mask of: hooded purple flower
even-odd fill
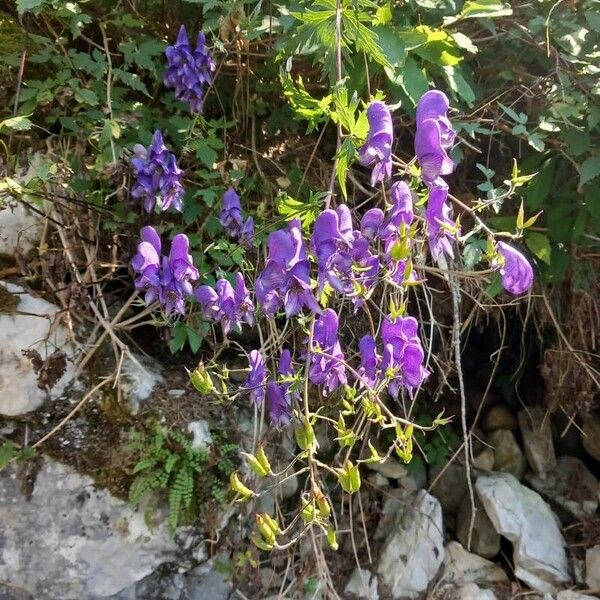
[[[436,90],[430,90],[421,97],[417,105],[416,112],[416,123],[418,128],[426,119],[432,119],[438,122],[440,127],[442,146],[445,148],[451,148],[456,137],[456,133],[447,117],[447,113],[449,108],[449,102],[447,97],[443,92]]]
[[[163,256],[162,265],[161,287],[159,297],[166,314],[176,313],[185,314],[185,297],[193,295],[192,282],[199,278],[199,272],[193,265],[192,257],[189,252],[189,240],[185,234],[179,234],[172,240],[170,253],[168,258]]]
[[[400,388],[404,387],[410,392],[421,384],[429,374],[423,365],[424,355],[418,335],[418,322],[412,317],[403,317],[394,321],[387,319],[382,324],[382,338],[384,345],[384,351],[382,363],[382,371],[388,376],[393,373],[388,384],[388,390],[393,397],[397,399]]]
[[[403,223],[407,226],[411,225],[414,218],[412,193],[407,184],[403,181],[395,181],[392,185],[390,190],[391,202],[386,221],[381,234],[384,240],[395,239],[398,235],[398,231]]]
[[[131,263],[133,270],[140,275],[135,281],[135,285],[136,289],[146,289],[145,300],[146,304],[150,304],[158,298],[160,287],[161,247],[161,238],[153,227],[148,226],[141,229],[141,237],[142,241],[138,246],[137,253],[132,259]]]
[[[452,234],[446,227],[454,228],[456,224],[451,218],[451,208],[446,201],[448,196],[448,187],[442,179],[437,179],[430,188],[426,211],[427,232],[431,254],[434,260],[445,254],[452,258],[454,254],[452,246]]]
[[[266,315],[273,315],[283,306],[288,318],[297,314],[305,307],[315,312],[321,312],[312,291],[310,283],[310,266],[302,237],[301,228],[299,220],[295,219],[289,222],[288,227],[271,233],[268,238],[268,258],[264,269],[259,276],[256,283],[256,293],[257,299]]]
[[[292,365],[291,358],[291,354],[289,350],[285,349],[281,352],[278,368],[279,375],[285,377],[294,377],[295,374]],[[285,382],[280,385],[289,398],[290,404],[292,399],[300,401],[300,395],[298,391],[291,391],[291,383]]]
[[[362,293],[373,284],[379,270],[379,258],[371,253],[369,240],[375,235],[384,214],[374,208],[363,217],[362,232],[353,230],[350,209],[343,203],[334,210],[328,208],[317,217],[314,227],[311,245],[316,256],[319,269],[319,285],[321,289],[326,281],[339,293],[352,297],[356,308],[360,305]]]
[[[376,342],[372,335],[364,335],[359,342],[359,348],[361,360],[357,373],[361,376],[361,381],[368,387],[372,389],[376,387],[379,382],[379,368],[380,358],[377,354],[376,349]]]
[[[337,336],[338,330],[338,317],[332,309],[326,309],[317,320],[314,325],[313,336],[313,344],[311,350],[311,362],[309,370],[309,380],[316,385],[323,385],[323,394],[327,396],[341,386],[347,384],[347,379],[344,358]]]
[[[249,396],[251,401],[255,406],[259,406],[264,401],[265,395],[265,386],[267,378],[263,356],[258,350],[252,350],[249,356],[249,364],[250,370],[247,378],[242,387],[249,392]]]
[[[416,123],[417,127],[415,139],[415,150],[421,169],[422,180],[428,185],[434,182],[439,176],[451,174],[454,168],[454,163],[447,154],[447,150],[452,146],[456,135],[447,117],[447,112],[449,105],[447,97],[441,92],[432,90],[422,96],[417,106]]]
[[[361,234],[370,241],[372,241],[377,237],[384,222],[385,216],[382,210],[377,208],[371,208],[363,216],[361,220]]]
[[[136,180],[132,188],[132,197],[143,200],[146,212],[152,212],[157,204],[163,212],[171,208],[179,211],[183,210],[183,201],[184,189],[181,183],[182,172],[177,165],[175,156],[167,150],[161,133],[158,129],[154,134],[151,144],[147,150],[142,146],[138,144],[134,147],[135,156],[131,161]]]
[[[243,222],[240,199],[234,188],[230,187],[223,195],[222,204],[222,209],[220,213],[220,223],[228,234],[234,238],[239,238],[243,224]]]
[[[369,130],[366,142],[359,150],[359,161],[363,166],[372,167],[371,185],[375,187],[378,183],[391,178],[392,166],[391,152],[393,141],[393,126],[390,111],[386,104],[380,101],[372,101],[367,110],[367,117],[369,125]]]
[[[195,51],[191,48],[185,27],[181,25],[175,45],[167,47],[165,52],[168,64],[164,79],[164,84],[175,89],[175,98],[188,103],[191,113],[201,113],[203,105],[205,88],[212,83],[212,73],[215,69],[215,64],[206,46],[205,34],[199,31]]]
[[[532,267],[523,254],[513,247],[503,242],[497,242],[497,250],[503,261],[499,266],[499,271],[502,278],[502,284],[505,290],[515,295],[522,294],[526,292],[532,287],[534,276]]]
[[[288,425],[291,420],[292,415],[292,411],[289,397],[286,393],[283,387],[273,382],[268,382],[266,388],[266,396],[271,422],[276,427],[282,427]]]
[[[210,320],[221,321],[224,335],[227,336],[232,327],[240,329],[243,321],[252,326],[254,322],[254,307],[242,274],[238,272],[236,276],[235,290],[227,279],[218,280],[214,289],[207,285],[201,286],[193,293],[202,308],[204,317]]]

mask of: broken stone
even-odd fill
[[[480,556],[487,558],[491,558],[497,555],[500,550],[500,536],[494,527],[477,496],[475,498],[475,506],[476,510],[471,539],[470,551]],[[458,539],[466,549],[467,547],[469,530],[471,518],[471,503],[469,495],[465,494],[459,510],[457,514],[456,535]]]
[[[467,551],[460,543],[453,541],[446,545],[443,567],[443,572],[440,580],[446,583],[462,584],[471,583],[482,584],[508,581],[507,576],[503,569],[486,559]]]
[[[546,477],[547,473],[556,467],[556,459],[550,423],[550,419],[545,410],[540,407],[535,407],[521,410],[518,414],[518,420],[523,440],[523,444],[528,463],[534,474],[543,479]]]
[[[516,440],[512,431],[506,430],[497,430],[490,433],[487,438],[487,442],[492,446],[494,453],[494,471],[506,472],[511,474],[520,480],[523,478],[526,468],[526,462],[522,451]]]

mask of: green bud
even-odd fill
[[[206,395],[215,391],[214,385],[210,376],[210,375],[202,363],[200,363],[196,369],[190,374],[190,380],[195,389],[201,393]]]

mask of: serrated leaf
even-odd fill
[[[18,13],[21,15],[25,12],[34,10],[42,6],[45,0],[17,0],[16,5]]]

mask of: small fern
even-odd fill
[[[143,502],[147,502],[146,521],[156,505],[158,496],[162,490],[166,491],[169,505],[169,513],[168,522],[170,529],[174,530],[184,517],[192,517],[197,513],[198,483],[198,475],[206,465],[208,460],[208,453],[194,449],[189,439],[182,432],[174,430],[168,431],[157,425],[151,434],[136,432],[132,434],[128,448],[136,457],[137,461],[133,469],[134,478],[129,491],[129,502],[134,507],[139,507]]]

